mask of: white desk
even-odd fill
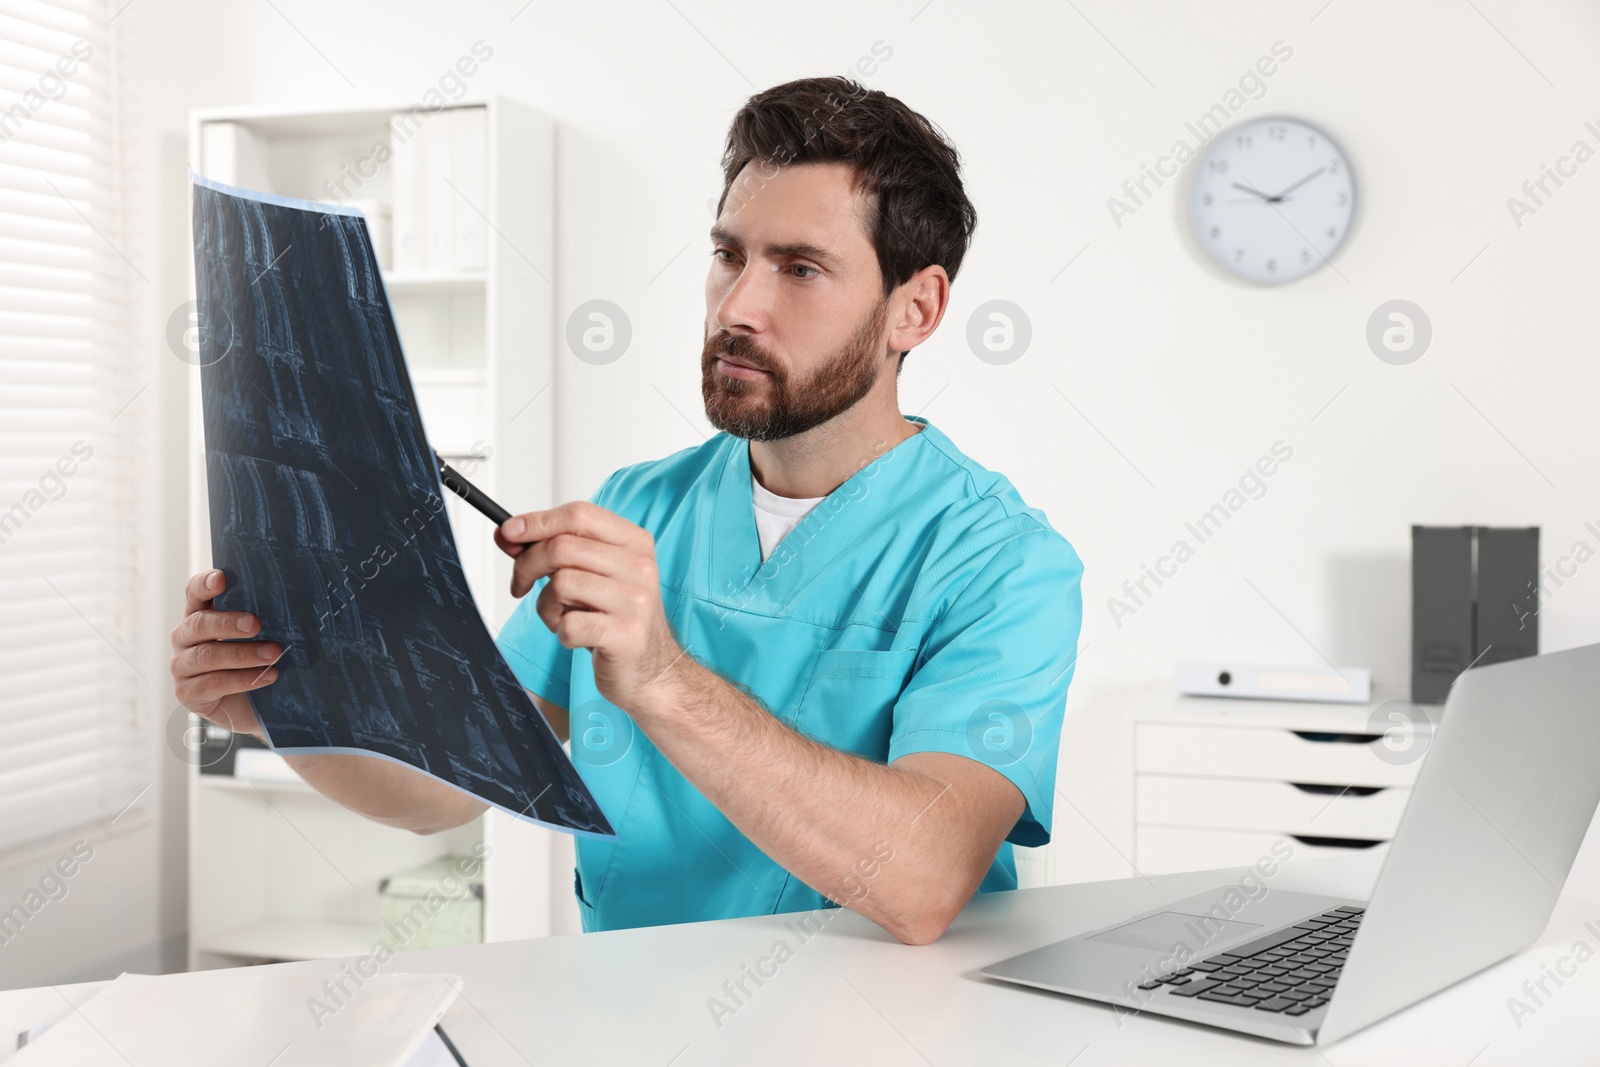
[[[975,973],[985,964],[1232,879],[1226,871],[1032,889],[977,897],[938,943],[906,948],[854,913],[841,912],[805,944],[787,926],[796,916],[777,916],[402,953],[384,969],[442,971],[464,976],[464,992],[443,1023],[472,1067],[543,1067],[550,1063],[689,1067],[696,1064],[1006,1065],[1217,1064],[1301,1063],[1337,1067],[1376,1064],[1490,1067],[1600,1063],[1600,957],[1581,964],[1536,1014],[1514,1022],[1506,1001],[1581,940],[1598,951],[1600,905],[1564,897],[1540,942],[1521,954],[1325,1050],[1288,1046],[1156,1017],[1121,1017],[1109,1007],[987,980]],[[1376,865],[1353,858],[1288,864],[1269,886],[1366,896]],[[0,992],[0,1035],[65,1014],[63,994],[82,1001],[96,985]],[[741,1007],[718,1028],[706,1003],[783,938],[795,952],[778,970]],[[274,965],[318,975],[338,972],[339,960]]]

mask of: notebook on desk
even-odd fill
[[[396,973],[353,978],[348,967],[333,973],[287,972],[280,968],[240,968],[161,976],[126,974],[27,1044],[7,1064],[21,1066],[71,1064],[75,1067],[126,1067],[130,1064],[160,1064],[164,1067],[214,1067],[219,1064],[255,1063],[286,1067],[405,1067],[433,1036],[433,1028],[456,998],[462,980],[452,975]]]

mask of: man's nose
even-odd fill
[[[731,334],[759,333],[765,330],[768,324],[770,300],[767,272],[747,264],[718,299],[712,311],[714,324]]]

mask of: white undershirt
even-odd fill
[[[752,474],[753,504],[763,563],[781,540],[802,521],[809,512],[826,498],[791,498],[778,496],[763,487]]]

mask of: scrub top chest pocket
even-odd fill
[[[817,654],[811,675],[791,725],[802,733],[833,748],[882,763],[887,760],[893,724],[893,709],[908,680],[917,655],[917,649],[890,651],[830,649]]]

